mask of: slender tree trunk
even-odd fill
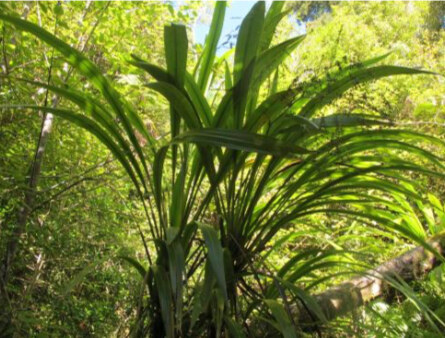
[[[400,278],[406,282],[417,280],[423,277],[435,267],[441,264],[442,260],[421,246],[413,249],[373,269],[366,272],[361,276],[356,277],[315,296],[316,301],[322,310],[327,320],[332,320],[339,316],[344,315],[363,305],[369,301],[381,296],[393,288],[385,279],[389,279],[396,280]],[[300,306],[291,306],[291,313],[302,326],[308,325],[313,326],[315,315],[309,313]],[[442,232],[427,241],[442,257],[445,253],[445,232]]]
[[[53,114],[44,114],[42,121],[42,125],[35,155],[31,166],[28,186],[25,193],[23,206],[18,210],[17,222],[6,248],[5,255],[0,270],[4,285],[7,283],[9,269],[17,251],[18,245],[27,223],[30,212],[33,207],[35,199],[36,189],[40,175],[43,156],[49,136],[51,132],[53,121]]]
[[[23,205],[21,207],[18,212],[17,218],[17,222],[13,230],[9,240],[6,245],[6,250],[0,268],[0,277],[5,290],[2,290],[6,293],[6,286],[8,282],[9,275],[9,271],[16,254],[21,237],[24,231],[35,200],[36,189],[41,170],[41,166],[43,157],[48,139],[51,132],[53,121],[53,114],[43,114],[41,128],[33,161],[29,173],[29,179],[25,193]],[[53,54],[50,61],[45,52],[44,53],[44,57],[48,66],[48,70],[47,83],[49,84],[51,79],[52,73]],[[39,23],[39,26],[42,26],[39,8],[37,4],[37,15]],[[46,91],[44,106],[48,106],[48,100],[49,90]],[[56,19],[54,30],[56,33],[57,25],[57,21]],[[53,106],[57,105],[56,98],[53,101]]]

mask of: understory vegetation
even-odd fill
[[[0,2],[0,260],[0,337],[94,336],[109,337],[441,337],[445,331],[445,293],[443,255],[445,251],[445,139],[445,79],[445,6],[439,2],[256,2],[227,36],[223,32],[233,3],[219,2]],[[205,42],[195,41],[196,31],[206,26]]]

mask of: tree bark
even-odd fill
[[[327,320],[329,321],[346,314],[374,299],[383,295],[393,288],[384,278],[400,278],[406,282],[420,279],[434,268],[442,263],[442,260],[423,247],[419,246],[381,265],[374,269],[366,271],[363,275],[353,278],[315,296],[316,301],[322,310]],[[303,327],[308,325],[313,327],[315,315],[310,313],[301,306],[295,305],[291,307],[291,312],[297,322]],[[439,254],[443,256],[445,252],[445,232],[441,232],[427,241]]]
[[[8,274],[10,266],[15,256],[18,246],[19,241],[25,228],[30,212],[32,209],[34,204],[36,189],[41,170],[42,161],[48,139],[51,132],[53,121],[53,114],[44,114],[42,121],[42,125],[33,162],[31,166],[28,188],[25,193],[23,206],[18,210],[17,223],[11,235],[10,240],[7,244],[6,251],[0,269],[1,277],[3,281],[4,285],[6,285],[8,278]]]

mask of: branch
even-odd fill
[[[387,280],[388,279],[400,278],[406,282],[419,280],[434,268],[442,263],[442,259],[440,259],[427,249],[422,246],[419,246],[381,265],[374,269],[366,271],[362,276],[355,277],[315,296],[315,299],[322,310],[327,320],[329,321],[346,314],[374,299],[381,296],[386,292],[393,288]],[[302,326],[312,326],[316,324],[311,318],[312,316],[300,306],[294,305],[292,308],[292,314]],[[426,242],[441,255],[445,255],[445,230],[430,239]]]

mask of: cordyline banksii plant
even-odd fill
[[[140,229],[145,248],[147,264],[126,258],[141,274],[145,290],[138,307],[136,324],[133,334],[138,336],[175,337],[271,335],[295,336],[305,327],[299,324],[294,304],[298,304],[311,313],[312,320],[322,323],[325,319],[322,310],[307,292],[324,280],[312,272],[336,266],[344,251],[311,249],[297,252],[283,266],[273,270],[266,263],[271,252],[294,236],[275,237],[314,214],[335,214],[360,220],[372,226],[390,230],[425,246],[429,246],[416,229],[394,219],[403,208],[395,197],[401,195],[412,200],[423,199],[420,195],[402,183],[408,179],[402,174],[409,172],[440,176],[444,166],[439,158],[418,145],[427,142],[437,147],[445,146],[440,140],[408,130],[393,129],[383,117],[338,113],[320,117],[320,110],[354,86],[391,75],[429,73],[421,70],[378,64],[386,55],[338,70],[314,82],[277,92],[278,66],[303,42],[304,36],[295,37],[271,47],[272,38],[279,21],[289,13],[283,9],[283,2],[274,2],[265,14],[265,2],[256,3],[241,24],[235,50],[233,67],[215,55],[225,15],[226,2],[216,2],[213,18],[203,52],[193,73],[187,71],[188,44],[185,26],[174,24],[166,26],[164,30],[166,70],[134,56],[131,63],[149,74],[155,81],[144,86],[161,94],[170,103],[170,136],[155,141],[136,112],[112,86],[95,65],[79,52],[38,26],[2,12],[0,19],[18,29],[31,33],[63,54],[67,61],[92,83],[102,96],[95,98],[78,91],[35,82],[29,83],[46,88],[75,105],[76,109],[60,109],[36,106],[17,106],[13,108],[48,112],[65,119],[90,132],[111,151],[133,182],[148,222]],[[225,94],[212,105],[208,93],[214,79],[217,64],[225,67]],[[136,134],[141,134],[149,141],[142,148]],[[299,282],[302,278],[306,281],[304,290]]]

